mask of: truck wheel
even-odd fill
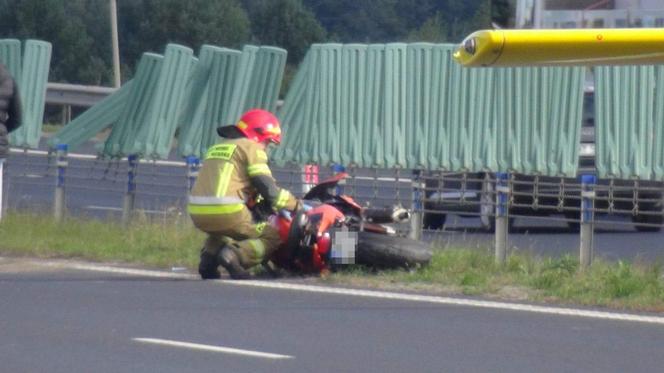
[[[438,213],[425,213],[423,217],[423,229],[438,230],[442,229],[445,223],[446,219],[446,215]]]

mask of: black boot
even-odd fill
[[[206,280],[209,279],[218,279],[221,277],[218,268],[219,263],[217,257],[208,253],[209,252],[202,250],[200,256],[200,260],[199,264],[198,271],[202,279]]]
[[[218,263],[227,270],[227,271],[233,279],[248,279],[250,276],[248,272],[244,268],[241,264],[238,256],[229,246],[223,247],[218,256]]]

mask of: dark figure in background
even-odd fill
[[[20,96],[16,82],[4,65],[0,63],[0,165],[6,159],[9,153],[9,141],[8,137],[9,133],[20,127],[22,120],[22,113]]]

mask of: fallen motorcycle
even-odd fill
[[[273,274],[275,266],[293,273],[310,274],[318,274],[333,270],[345,265],[356,264],[374,268],[413,268],[427,264],[432,256],[432,251],[427,243],[398,236],[393,228],[385,224],[405,222],[410,219],[410,212],[400,207],[394,207],[386,209],[370,209],[361,206],[348,196],[336,193],[337,187],[348,175],[344,173],[340,173],[312,188],[303,198],[304,208],[294,214],[283,212],[267,216],[267,221],[280,232],[281,245],[263,266]],[[256,213],[258,218],[266,218],[265,214]]]

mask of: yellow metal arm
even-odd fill
[[[488,66],[497,67],[520,66],[615,65],[664,64],[664,28],[634,28],[632,29],[556,29],[512,30],[485,30],[474,32],[464,40],[454,54],[454,59],[463,66]]]

